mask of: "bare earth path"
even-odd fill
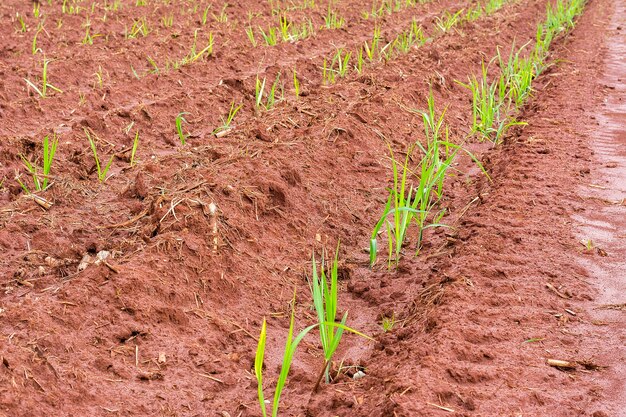
[[[600,109],[595,115],[598,121],[591,134],[591,144],[594,154],[590,182],[581,186],[581,196],[590,202],[591,209],[580,215],[574,216],[579,236],[583,241],[591,240],[591,245],[605,251],[607,256],[599,257],[582,257],[579,261],[589,272],[599,290],[595,308],[590,316],[593,321],[611,323],[613,325],[598,328],[592,335],[597,338],[615,341],[601,347],[600,354],[610,361],[611,368],[607,373],[612,381],[607,389],[614,404],[613,415],[626,416],[626,321],[623,317],[626,313],[626,29],[623,24],[626,13],[626,1],[618,0],[612,6],[614,10],[612,19],[607,23],[608,29],[606,44],[602,51],[604,55],[603,74],[598,80],[597,93]]]

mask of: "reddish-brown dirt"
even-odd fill
[[[465,157],[458,160],[442,201],[449,227],[426,232],[424,248],[415,256],[413,234],[397,268],[387,269],[384,260],[369,268],[367,250],[370,234],[384,207],[391,178],[387,143],[400,155],[412,143],[425,141],[421,114],[431,89],[438,109],[445,111],[452,141],[460,143],[470,130],[470,93],[456,83],[480,72],[481,62],[534,39],[537,23],[544,19],[547,0],[511,1],[493,14],[440,34],[436,17],[471,6],[474,1],[444,0],[404,7],[376,19],[363,17],[373,4],[346,0],[333,6],[347,22],[342,29],[321,30],[329,3],[286,11],[294,23],[311,17],[316,34],[298,42],[252,47],[244,31],[249,24],[265,27],[278,20],[266,2],[241,1],[226,8],[227,22],[218,22],[222,2],[120,1],[121,10],[104,10],[115,2],[67,1],[84,7],[78,14],[63,14],[60,1],[41,1],[39,20],[31,2],[14,0],[0,4],[0,263],[0,416],[259,416],[253,361],[262,319],[269,320],[265,364],[266,397],[270,397],[279,370],[294,289],[297,330],[316,322],[308,285],[312,251],[333,250],[340,240],[340,311],[349,311],[348,324],[373,337],[374,342],[346,334],[335,359],[336,380],[312,392],[324,358],[315,330],[299,346],[281,403],[280,416],[625,416],[624,375],[623,233],[616,219],[624,215],[622,176],[605,184],[606,168],[624,172],[623,155],[609,161],[594,141],[599,125],[624,130],[623,121],[602,104],[623,102],[623,67],[612,67],[624,29],[619,26],[624,1],[591,0],[571,33],[554,41],[550,67],[535,81],[533,95],[517,117],[528,125],[511,129],[502,144],[494,147],[471,138],[465,143],[483,162],[491,181]],[[385,44],[407,27],[414,18],[432,40],[384,62],[372,63],[331,85],[322,84],[322,62],[340,48],[353,51],[371,37],[378,24]],[[19,155],[35,161],[42,151],[41,139],[55,131],[60,139],[47,190],[36,194],[54,204],[45,210],[23,191],[15,176],[33,186]],[[273,81],[279,72],[284,83],[284,98],[270,111],[254,111],[256,76]],[[197,28],[199,50],[213,33],[214,53],[176,71],[164,67],[188,54]],[[85,129],[96,135],[101,159],[114,158],[107,180],[100,184]],[[62,90],[40,98],[23,79],[40,80],[44,53],[49,63],[49,83]],[[212,133],[233,103],[244,104],[227,136],[216,138]],[[186,111],[187,145],[180,145],[173,120]],[[133,40],[124,36],[144,16],[151,32]],[[85,254],[92,259],[102,250],[112,254],[105,262],[78,269]],[[548,358],[575,362],[576,370],[564,370],[546,365]],[[611,239],[592,233],[599,221],[613,226]],[[135,132],[140,132],[135,166],[129,164]],[[291,77],[296,67],[302,94],[296,100]],[[82,45],[88,15],[93,44]],[[392,329],[383,332],[383,316],[397,320]],[[38,20],[45,23],[32,52]],[[614,193],[594,195],[592,184]],[[23,17],[27,31],[22,33],[17,15]],[[173,15],[171,28],[160,19]],[[587,249],[579,240],[593,238]],[[356,369],[366,374],[354,381]],[[207,24],[201,17],[209,5]]]

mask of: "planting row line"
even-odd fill
[[[409,149],[400,175],[397,163],[390,148],[393,165],[393,185],[383,215],[373,231],[370,252],[371,266],[376,262],[376,241],[379,231],[386,230],[389,243],[389,265],[398,261],[408,227],[414,225],[418,229],[417,252],[420,248],[422,233],[428,227],[440,227],[441,211],[432,213],[442,195],[447,171],[461,147],[447,142],[448,132],[444,122],[445,111],[437,115],[431,93],[428,103],[428,110],[421,113],[427,140],[426,148],[417,142]],[[341,321],[337,321],[337,254],[330,269],[331,279],[328,283],[324,273],[324,259],[322,255],[322,275],[318,277],[316,262],[313,258],[311,287],[313,301],[319,322],[304,329],[294,337],[294,315],[292,311],[281,370],[275,386],[271,412],[272,417],[277,417],[281,398],[292,361],[298,345],[307,333],[319,327],[320,339],[324,354],[324,362],[321,376],[326,375],[326,383],[330,382],[328,367],[339,344],[344,330],[368,337],[346,325],[347,313],[343,315]],[[557,0],[554,7],[548,3],[546,20],[539,25],[533,52],[527,58],[517,59],[520,51],[512,52],[507,65],[503,67],[503,76],[496,81],[498,86],[505,91],[504,96],[518,107],[526,100],[532,90],[530,82],[545,68],[549,45],[556,36],[572,28],[576,18],[584,8],[585,0]],[[254,367],[258,385],[258,398],[263,417],[268,415],[264,398],[263,375],[263,362],[266,345],[266,320],[262,325]],[[410,156],[415,148],[423,154],[416,167],[409,168]],[[524,65],[516,65],[521,61],[531,61],[534,69],[529,76]],[[471,131],[484,136],[484,132],[474,125]],[[529,79],[528,85],[517,82],[523,78]],[[495,136],[487,135],[490,140],[497,140]],[[417,185],[412,185],[411,179],[415,179]],[[500,106],[499,100],[493,106]]]

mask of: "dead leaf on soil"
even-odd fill
[[[211,380],[219,383],[223,383],[223,381],[208,374],[200,372],[197,372],[197,374],[201,376]]]
[[[40,196],[32,194],[31,194],[26,197],[32,199],[36,203],[43,208],[47,210],[50,209],[53,205],[53,203]]]
[[[455,410],[451,408],[438,405],[433,403],[428,402],[425,404],[427,404],[433,407],[446,411],[453,413],[455,412]]]
[[[547,359],[546,362],[548,365],[556,368],[562,370],[575,370],[577,366],[576,362],[567,361],[555,359]]]
[[[545,283],[546,287],[553,292],[558,296],[565,299],[568,299],[572,297],[570,297],[564,294],[557,290],[554,286],[549,283]]]
[[[145,372],[147,373],[142,373],[137,376],[138,379],[142,381],[162,380],[163,379],[163,375],[159,372]]]
[[[579,360],[581,361],[576,361],[576,363],[582,366],[585,370],[592,371],[600,371],[608,368],[608,366],[600,365],[599,365],[595,363],[590,360]]]
[[[621,311],[626,311],[626,303],[622,303],[620,304],[606,304],[595,308],[596,310],[599,309],[618,310]]]

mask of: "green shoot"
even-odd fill
[[[139,75],[132,65],[131,63],[130,68],[131,66],[131,71],[133,74],[133,75],[136,79],[140,79],[140,76]]]
[[[532,82],[535,77],[535,63],[532,56],[527,58],[521,58],[520,55],[525,46],[516,51],[513,45],[508,61],[504,61],[498,48],[498,53],[497,57],[499,62],[499,66],[506,80],[511,99],[518,109],[523,104],[530,93],[532,86]]]
[[[562,32],[571,29],[574,25],[574,20],[583,10],[586,0],[557,0],[554,6],[550,3],[547,4],[546,20],[538,25],[535,50],[535,56],[537,76],[544,69],[543,62],[547,56],[549,47],[553,39]]]
[[[377,238],[384,226],[387,233],[388,245],[388,268],[394,262],[398,264],[409,226],[415,221],[417,228],[417,235],[416,253],[421,250],[424,229],[445,226],[439,223],[446,210],[434,211],[436,206],[443,195],[443,186],[448,170],[461,147],[448,141],[448,128],[444,129],[443,133],[446,137],[441,138],[445,111],[437,118],[433,100],[432,91],[428,100],[428,111],[422,113],[427,144],[425,148],[418,142],[408,150],[400,173],[397,161],[389,144],[388,145],[391,156],[393,179],[393,187],[389,189],[389,196],[384,210],[372,233],[370,244],[370,267],[375,264],[377,257]],[[423,155],[417,167],[419,171],[419,176],[408,167],[415,147],[419,149]],[[409,179],[416,177],[416,186],[409,185]]]
[[[93,74],[96,78],[96,80],[94,84],[94,89],[96,86],[96,85],[100,88],[104,87],[103,86],[103,81],[104,77],[102,68],[103,67],[99,66],[97,71]]]
[[[485,5],[484,7],[485,9],[485,13],[488,15],[492,14],[496,11],[500,9],[508,0],[488,0]]]
[[[365,48],[361,47],[358,52],[357,55],[357,62],[355,66],[355,70],[356,70],[358,74],[361,74],[363,69],[363,61],[364,63],[363,57],[364,49]]]
[[[134,125],[136,123],[133,121],[131,121],[126,127],[121,130],[124,132],[127,136]]]
[[[174,17],[172,13],[168,14],[170,15],[165,15],[161,17],[161,23],[164,28],[169,28],[173,26],[174,21]]]
[[[296,68],[294,68],[293,73],[293,82],[296,100],[297,100],[300,95],[300,83],[297,77]]]
[[[24,33],[27,31],[27,27],[24,18],[18,13],[16,13],[16,18],[18,21],[20,25],[18,32]]]
[[[364,49],[367,57],[370,62],[373,62],[375,53],[378,51],[378,47],[381,37],[381,30],[380,26],[376,25],[374,29],[374,32],[371,44],[367,42],[364,43]]]
[[[62,12],[65,14],[74,14],[78,15],[81,11],[81,7],[75,4],[77,2],[73,0],[73,4],[69,5],[67,4],[69,0],[63,0],[62,7]]]
[[[267,34],[260,26],[259,29],[264,40],[266,45],[269,46],[273,46],[277,44],[278,40],[276,30],[276,28],[270,26],[268,29]]]
[[[96,165],[97,175],[100,182],[103,183],[107,178],[107,174],[112,164],[114,156],[112,154],[107,164],[103,166],[99,157],[97,153],[96,143],[94,139],[87,128],[85,128],[84,131],[89,141],[93,154]]]
[[[426,42],[426,37],[424,34],[423,29],[414,19],[411,24],[410,32],[412,36],[411,37],[413,43],[421,46],[422,45]]]
[[[248,26],[245,30],[248,37],[253,47],[255,47],[257,46],[257,42],[254,33],[253,28],[250,26]]]
[[[344,19],[338,15],[337,11],[332,9],[332,1],[328,6],[327,13],[324,17],[324,24],[327,29],[340,29],[345,23]]]
[[[422,31],[422,27],[418,25],[414,19],[411,23],[411,27],[405,31],[402,32],[398,35],[393,43],[395,49],[404,54],[408,53],[413,45],[422,45],[427,41]]]
[[[175,123],[176,131],[179,137],[181,144],[184,145],[186,144],[186,139],[188,138],[188,134],[184,134],[182,124],[183,122],[188,123],[184,117],[184,115],[189,114],[188,112],[182,112],[177,115],[175,119]]]
[[[19,174],[17,174],[15,178],[15,179],[19,184],[23,190],[26,194],[31,194],[31,192],[26,185],[22,181]],[[4,183],[4,180],[3,181]]]
[[[199,28],[194,31],[194,39],[189,53],[184,57],[181,60],[172,62],[171,64],[174,69],[178,69],[186,65],[193,63],[202,58],[211,56],[213,52],[213,48],[214,42],[213,34],[211,31],[209,34],[207,46],[205,46],[202,50],[198,51],[196,50],[197,46],[197,40]],[[170,64],[168,61],[168,66]]]
[[[48,136],[45,136],[43,140],[43,181],[42,188],[45,189],[48,184],[48,177],[51,171],[51,167],[58,144],[58,140],[55,133],[53,135],[53,140],[50,144]]]
[[[281,34],[281,37],[284,42],[293,40],[292,35],[291,37],[290,30],[291,24],[288,20],[286,14],[284,13],[283,15],[279,16],[279,30]]]
[[[159,68],[156,62],[153,58],[148,55],[147,57],[146,57],[148,61],[153,68],[150,72],[149,70],[150,73],[155,74],[159,74]],[[139,78],[135,72],[135,76],[139,79]]]
[[[49,141],[49,135],[44,137],[42,145],[43,150],[42,169],[42,175],[38,174],[39,169],[35,164],[28,161],[24,155],[19,156],[32,177],[35,188],[38,191],[45,190],[47,187],[52,164],[58,143],[58,140],[55,133],[52,141]],[[28,191],[23,184],[21,187]]]
[[[283,355],[283,359],[272,402],[271,413],[271,417],[277,417],[280,403],[280,399],[285,386],[294,355],[299,344],[309,332],[319,325],[331,327],[336,327],[353,333],[370,340],[374,340],[372,338],[363,334],[340,323],[335,323],[334,316],[332,322],[327,322],[317,323],[309,326],[304,329],[294,337],[295,317],[295,289],[291,304],[290,324]],[[263,389],[263,366],[266,344],[267,324],[264,318],[259,338],[255,357],[254,368],[257,381],[257,394],[262,416],[267,417],[268,415]]]
[[[351,57],[352,52],[348,52],[342,57],[341,55],[342,51],[340,48],[333,60],[337,63],[337,71],[338,75],[342,78],[346,76],[349,68],[349,61]]]
[[[257,76],[256,80],[255,89],[255,106],[257,110],[262,107],[266,110],[273,108],[276,102],[276,95],[277,91],[280,86],[280,71],[275,80],[267,94],[264,104],[263,99],[265,92],[266,78],[264,77],[262,81]]]
[[[298,345],[309,332],[315,328],[318,324],[311,325],[300,332],[295,338],[293,337],[295,320],[295,313],[294,309],[295,299],[295,289],[292,301],[292,307],[289,331],[288,331],[281,369],[276,386],[271,411],[271,417],[277,417],[279,408],[280,400],[294,356],[296,350]],[[263,365],[266,341],[266,321],[264,318],[257,348],[255,359],[255,374],[257,381],[257,392],[262,415],[264,417],[268,416],[265,403],[263,391]]]
[[[507,82],[503,74],[491,83],[488,82],[487,72],[487,68],[483,61],[482,68],[482,76],[479,80],[473,75],[469,80],[468,84],[458,83],[472,92],[472,133],[478,133],[482,139],[488,139],[498,144],[506,132],[511,126],[523,124],[508,116],[509,110],[509,99],[507,91]]]
[[[326,84],[330,84],[335,82],[335,75],[334,71],[330,68],[328,67],[326,58],[324,58],[322,70],[323,83]]]
[[[82,41],[82,44],[85,45],[93,45],[93,37],[91,34],[90,29],[91,27],[90,26],[86,26],[85,29],[85,35]]]
[[[100,34],[92,34],[91,31],[91,22],[88,16],[83,26],[85,29],[85,36],[83,37],[82,44],[85,45],[93,45],[94,41],[94,38],[103,36]]]
[[[231,125],[237,113],[243,106],[243,104],[241,104],[236,107],[234,102],[232,102],[229,112],[225,119],[222,117],[222,125],[214,130],[212,134],[217,134],[227,131],[231,129]]]
[[[324,368],[323,373],[325,377],[326,383],[330,383],[330,367],[332,359],[342,337],[343,333],[343,328],[337,328],[323,324],[326,323],[335,323],[337,311],[338,273],[338,257],[339,245],[338,243],[330,273],[330,283],[328,282],[325,271],[325,261],[324,250],[322,253],[320,272],[318,276],[317,263],[313,253],[312,266],[312,273],[313,277],[309,284],[310,284],[312,296],[318,319],[320,334],[320,339],[324,354]],[[342,326],[346,325],[348,313],[345,312],[340,322]]]
[[[593,243],[592,239],[582,239],[580,242],[585,248],[588,251],[592,251],[595,247],[594,243]]]
[[[409,173],[408,163],[412,148],[407,153],[403,167],[401,180],[399,180],[398,169],[398,164],[394,156],[389,143],[388,145],[391,156],[393,179],[393,188],[389,189],[389,196],[382,215],[374,228],[370,241],[370,267],[375,264],[377,257],[377,237],[383,226],[385,226],[388,238],[388,266],[391,267],[391,263],[395,259],[396,265],[399,261],[400,255],[406,236],[406,232],[411,223],[413,218],[418,212],[418,208],[420,201],[420,195],[413,195],[413,187],[409,186],[407,194],[407,177]],[[395,248],[395,258],[394,255],[394,246]]]
[[[270,4],[271,14],[272,16],[277,15],[281,13],[281,9],[280,0],[268,0],[269,6]]]
[[[305,22],[303,22],[299,29],[299,33],[297,33],[297,38],[300,39],[308,38],[308,37],[313,35],[315,31],[314,32],[313,24],[312,20],[308,17]],[[298,29],[296,26],[295,30],[297,31]]]
[[[392,314],[391,317],[383,316],[381,322],[382,327],[384,332],[388,332],[392,330],[396,323],[395,314]]]
[[[132,148],[131,152],[130,161],[130,166],[132,167],[135,165],[136,161],[135,162],[135,157],[139,142],[139,131],[137,131],[134,139]]]
[[[49,97],[47,93],[49,88],[55,91],[62,93],[63,91],[49,83],[48,82],[48,64],[53,61],[44,58],[43,62],[42,79],[41,83],[42,85],[40,90],[34,83],[29,80],[25,78],[24,79],[29,87],[39,94],[40,97],[44,98]]]
[[[388,43],[380,50],[379,54],[384,61],[388,61],[392,58],[393,52],[393,41]]]
[[[201,22],[203,26],[206,25],[206,24],[208,20],[208,14],[211,7],[211,4],[204,9],[204,11],[201,20]]]
[[[393,43],[395,49],[404,54],[408,53],[413,45],[412,32],[407,33],[402,31],[396,38]]]
[[[41,52],[41,49],[37,47],[37,38],[40,32],[44,30],[43,25],[44,24],[40,23],[36,32],[33,38],[31,49],[32,55],[36,55],[37,52]]]
[[[225,3],[220,12],[219,15],[212,14],[213,18],[219,23],[225,23],[228,21],[228,17],[226,13],[226,8],[228,7],[228,3]]]
[[[400,33],[396,38],[393,43],[393,47],[400,52],[405,54],[409,52],[410,48],[414,45],[422,45],[425,43],[426,39],[423,33],[422,27],[418,25],[416,21],[412,20],[410,28]]]
[[[436,16],[436,26],[442,33],[446,33],[460,21],[460,16],[464,9],[462,9],[453,14],[446,10],[442,16]]]
[[[110,12],[116,12],[120,10],[122,6],[121,1],[122,0],[107,0],[109,1],[105,1],[103,7],[105,11]]]
[[[484,12],[483,8],[480,4],[476,4],[474,7],[470,6],[463,19],[463,20],[471,22],[475,21],[479,19],[483,16]]]
[[[326,84],[331,84],[335,82],[337,75],[342,78],[346,76],[348,72],[349,68],[349,62],[352,55],[351,51],[343,54],[343,49],[339,48],[335,54],[329,66],[328,67],[326,59],[324,59],[322,70],[323,72],[323,82]]]
[[[141,35],[142,37],[146,37],[150,32],[147,21],[145,16],[139,19],[133,20],[133,24],[131,27],[130,32],[126,31],[126,39],[133,39],[137,38]]]
[[[280,76],[280,72],[279,72],[268,94],[265,106],[266,110],[268,110],[274,107],[276,100],[276,95],[277,89],[279,86]]]
[[[266,408],[263,390],[263,366],[265,350],[266,340],[266,320],[264,317],[263,321],[261,331],[258,342],[255,358],[255,362],[254,366],[255,372],[255,376],[257,380],[257,394],[259,402],[263,417],[267,417],[267,413]]]
[[[213,52],[214,39],[212,31],[209,34],[207,44],[203,49],[198,52],[196,52],[197,37],[198,29],[194,33],[194,40],[192,46],[191,52],[189,55],[189,60],[191,63],[201,58],[211,56]]]

